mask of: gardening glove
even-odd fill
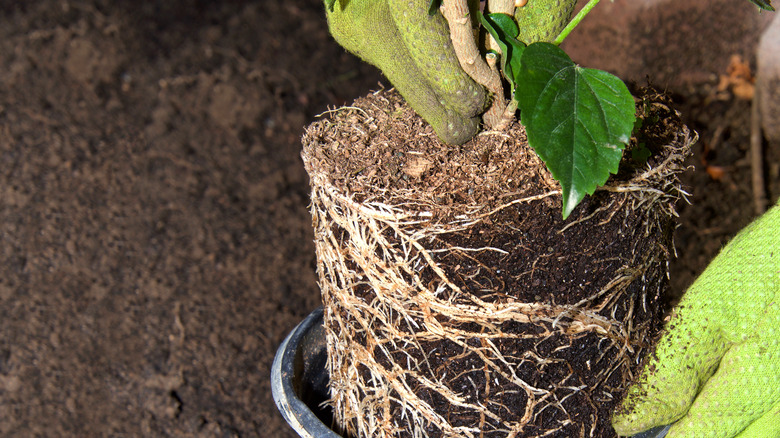
[[[635,384],[629,388],[621,406],[611,422],[619,435],[630,435],[661,425],[673,423],[667,437],[716,437],[763,438],[780,437],[780,203],[742,231],[726,246],[688,290],[667,325],[666,331]]]
[[[517,7],[515,11],[515,18],[518,24],[519,32],[517,39],[527,44],[538,42],[553,42],[559,35],[569,22],[575,7],[577,0],[527,0],[524,6]]]
[[[477,133],[480,115],[486,106],[486,93],[484,88],[473,81],[462,69],[452,46],[446,21],[440,13],[428,15],[430,0],[336,0],[332,9],[325,7],[331,35],[345,48],[365,61],[379,68],[415,111],[429,123],[442,141],[452,144],[463,144]]]

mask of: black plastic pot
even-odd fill
[[[280,412],[287,422],[303,438],[342,438],[329,427],[332,423],[332,415],[329,409],[322,405],[328,398],[328,384],[329,378],[326,366],[327,356],[325,335],[322,316],[323,310],[319,308],[306,317],[287,337],[278,349],[273,362],[271,375],[273,397]]]
[[[326,367],[327,356],[325,334],[323,326],[323,309],[319,308],[306,317],[287,337],[279,347],[274,360],[271,373],[273,397],[280,412],[291,427],[303,438],[343,438],[329,427],[332,423],[332,412],[322,404],[328,399],[328,384],[329,378]],[[667,434],[669,426],[661,426],[636,435],[631,438],[662,438]]]

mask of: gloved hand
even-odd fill
[[[667,330],[636,383],[629,389],[621,407],[613,418],[613,426],[619,435],[631,435],[657,426],[674,422],[667,437],[720,437],[759,438],[780,437],[780,203],[738,234],[718,255],[685,294],[667,325]]]
[[[569,22],[577,2],[577,0],[528,0],[524,6],[516,8],[514,15],[519,27],[520,32],[517,39],[527,44],[538,42],[553,42],[559,35]]]
[[[476,83],[462,70],[451,43],[446,21],[441,14],[428,15],[429,0],[337,0],[332,11],[326,8],[331,34],[344,48],[380,69],[415,111],[425,119],[444,142],[452,144],[464,143],[477,133],[479,117],[487,102],[485,89]]]

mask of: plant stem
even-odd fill
[[[503,88],[498,71],[492,71],[486,62],[481,56],[477,47],[471,25],[468,6],[465,0],[443,0],[442,13],[449,25],[451,40],[459,62],[464,71],[479,84],[485,87],[492,95],[492,105],[483,116],[483,120],[491,128],[499,123],[506,105],[503,96]]]
[[[560,45],[571,32],[584,18],[599,2],[601,0],[590,0],[583,8],[568,24],[561,32],[554,42],[555,45]]]
[[[503,13],[514,16],[515,0],[488,0],[487,4],[488,12],[491,13]]]
[[[518,106],[518,100],[512,99],[506,107],[500,121],[494,128],[495,130],[500,131],[505,131],[515,118],[515,114]]]
[[[503,13],[514,17],[515,5],[515,0],[487,0],[485,11],[484,14],[493,13]],[[489,33],[486,36],[488,49],[504,55],[506,54],[501,53],[501,49],[499,45]]]
[[[757,91],[754,94],[751,108],[750,139],[750,153],[752,176],[752,183],[755,215],[762,215],[766,210],[767,201],[763,171],[764,165],[763,160],[762,141],[763,139],[760,121],[761,115],[760,116],[759,96],[762,94]]]

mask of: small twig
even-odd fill
[[[761,93],[757,92],[754,95],[751,108],[751,124],[750,147],[754,208],[756,215],[762,215],[766,210],[767,200],[763,170],[762,141],[763,140],[760,119],[759,97]]]
[[[498,58],[496,54],[491,52],[492,53],[487,53],[485,56],[486,61],[491,71],[495,73],[495,74],[499,74],[499,72],[497,64]]]
[[[487,0],[487,8],[490,13],[503,13],[514,16],[515,0]]]
[[[719,125],[715,130],[712,136],[711,140],[707,149],[709,150],[713,150],[717,149],[722,139],[725,128],[723,125]]]
[[[594,7],[598,4],[600,0],[590,0],[583,8],[568,24],[561,32],[559,36],[555,39],[554,44],[559,46],[571,32]]]
[[[512,99],[506,107],[501,119],[497,126],[493,129],[500,131],[504,131],[514,121],[518,103],[518,100]]]
[[[487,0],[485,13],[503,13],[514,17],[515,4],[515,0]],[[486,37],[489,49],[499,53],[504,56],[499,45],[495,40],[492,35],[488,33]]]
[[[492,71],[485,60],[481,57],[475,41],[469,16],[469,10],[466,0],[444,0],[441,11],[449,25],[450,35],[456,54],[461,66],[466,73],[479,84],[485,87],[492,95],[492,104],[482,118],[490,129],[498,124],[505,109],[505,105],[500,75],[496,72]]]

